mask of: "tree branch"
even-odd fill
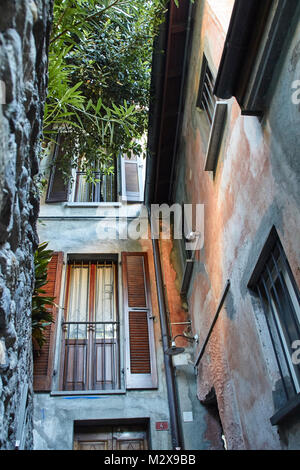
[[[72,28],[79,26],[79,25],[89,21],[95,17],[99,16],[97,15],[102,15],[105,11],[117,4],[120,0],[116,0],[108,6],[104,8],[100,11],[92,14],[88,16],[84,19],[79,21],[73,25],[72,24]],[[50,44],[51,44],[56,41],[63,35],[70,30],[68,28],[64,30],[52,39],[50,40]]]

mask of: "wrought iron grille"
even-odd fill
[[[63,330],[63,390],[114,390],[120,388],[119,365],[119,322],[64,322],[62,326]]]
[[[267,260],[256,284],[256,289],[265,314],[266,322],[270,335],[280,376],[280,391],[282,395],[282,401],[279,405],[283,406],[300,393],[300,364],[295,363],[292,358],[294,353],[293,344],[300,339],[300,311],[299,292],[292,275],[292,273],[282,247],[279,241],[277,241]]]
[[[117,198],[117,187],[116,189],[117,179],[115,173],[109,174],[105,174],[99,171],[95,171],[93,174],[95,182],[88,181],[87,177],[87,173],[82,171],[77,171],[76,176],[76,180],[74,198],[74,202],[116,202]]]
[[[214,112],[216,101],[216,99],[213,93],[215,81],[212,73],[208,65],[206,57],[204,55],[201,73],[200,83],[197,101],[197,106],[201,109],[205,111],[205,116],[210,127],[212,125]]]

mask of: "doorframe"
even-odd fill
[[[146,438],[148,443],[148,450],[152,450],[151,435],[150,417],[146,417],[142,418],[131,418],[111,419],[93,420],[95,419],[87,420],[73,420],[73,433],[72,442],[74,447],[74,439],[77,431],[87,431],[88,428],[95,427],[101,427],[101,426],[105,427],[110,426],[114,427],[121,426],[144,426],[146,434]]]

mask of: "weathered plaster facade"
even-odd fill
[[[242,116],[239,105],[234,98],[228,101],[228,112],[215,174],[204,171],[205,157],[208,139],[207,125],[203,113],[196,106],[203,52],[215,77],[219,66],[232,8],[233,2],[222,2],[222,12],[218,7],[218,2],[207,1],[196,3],[183,123],[173,201],[205,205],[205,243],[195,263],[188,295],[188,305],[194,332],[200,335],[200,345],[204,342],[215,313],[227,279],[231,281],[231,287],[198,369],[198,398],[203,401],[213,387],[216,393],[219,411],[228,449],[294,449],[300,446],[299,410],[291,421],[278,426],[271,426],[270,417],[274,414],[275,386],[277,373],[273,350],[261,308],[247,286],[257,260],[271,229],[275,224],[296,281],[300,285],[299,264],[299,239],[297,235],[300,222],[299,203],[299,126],[300,122],[299,105],[292,103],[292,84],[300,77],[299,48],[299,9],[295,13],[269,92],[269,107],[261,120],[254,116]]]
[[[51,0],[20,1],[10,0],[2,0],[1,5],[0,32],[0,76],[2,91],[0,110],[0,183],[1,187],[0,200],[0,260],[1,264],[0,283],[1,298],[0,311],[0,449],[13,449],[18,445],[17,438],[21,439],[20,448],[32,449],[32,425],[33,403],[32,375],[31,314],[31,300],[34,280],[33,254],[38,242],[36,230],[39,202],[34,181],[38,169],[43,110],[47,81],[47,49],[49,37],[52,4]],[[27,413],[27,418],[22,424],[22,396],[28,384]]]
[[[34,426],[34,449],[73,449],[74,423],[80,421],[95,420],[100,424],[105,420],[112,420],[119,424],[125,419],[149,419],[150,433],[150,445],[152,449],[172,449],[170,431],[156,431],[155,422],[169,422],[169,414],[165,379],[160,327],[151,239],[134,240],[130,238],[119,240],[119,232],[130,230],[130,225],[141,212],[141,204],[127,205],[121,202],[108,204],[101,203],[92,207],[87,204],[77,205],[67,204],[41,204],[39,234],[40,240],[49,241],[49,248],[64,253],[65,262],[69,253],[84,254],[118,254],[118,290],[120,325],[120,367],[123,372],[126,366],[125,353],[126,337],[124,321],[124,312],[123,295],[124,281],[122,277],[121,252],[146,252],[148,256],[150,276],[150,284],[157,365],[158,385],[157,390],[126,390],[125,376],[122,372],[120,390],[111,393],[103,392],[99,394],[91,391],[83,396],[77,396],[76,392],[66,394],[59,392],[58,375],[53,376],[51,393],[40,393],[35,395]],[[63,311],[61,308],[56,324],[55,360],[54,369],[59,371],[61,331],[60,325],[63,317]],[[65,263],[62,276],[63,281],[61,286],[60,305],[64,304],[66,269]],[[143,223],[148,232],[147,211]]]

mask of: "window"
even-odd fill
[[[275,229],[273,228],[260,258],[249,285],[257,294],[259,298],[265,314],[266,322],[274,351],[280,377],[280,390],[282,397],[281,406],[284,406],[296,397],[300,392],[300,365],[293,362],[292,358],[294,351],[293,346],[294,342],[300,339],[300,313],[299,292],[281,244]]]
[[[73,171],[71,176],[71,169],[67,170],[62,170],[58,164],[64,152],[64,144],[66,140],[66,134],[58,134],[56,140],[53,153],[52,165],[46,197],[46,203],[50,203],[67,202],[84,204],[95,203],[113,203],[119,201],[119,193],[122,200],[132,202],[142,202],[144,193],[144,179],[145,161],[142,156],[132,155],[130,157],[121,155],[117,158],[108,161],[107,166],[102,165],[95,161],[94,170],[92,168],[88,172],[80,162],[78,166],[77,171]],[[73,185],[68,183],[73,180]]]
[[[217,101],[217,100],[214,94],[215,80],[207,61],[205,55],[203,55],[200,83],[196,105],[202,110],[203,110],[209,127],[209,136],[206,154],[204,170],[207,171],[215,171],[224,129],[226,119],[227,107],[227,103],[222,101]]]
[[[212,125],[214,112],[216,101],[216,99],[213,93],[215,80],[212,73],[209,67],[207,59],[204,54],[203,59],[201,73],[198,95],[196,106],[205,111],[205,116],[210,127]]]
[[[99,168],[89,173],[85,171],[77,171],[75,179],[75,189],[73,198],[74,202],[117,202],[117,185],[116,162],[114,162],[110,171],[109,172],[104,168]]]
[[[119,322],[116,291],[117,281],[116,263],[112,260],[106,259],[97,261],[70,261],[68,267],[66,300],[65,304],[66,316],[63,327],[62,369],[61,373],[63,390],[112,390],[120,388],[119,365]]]
[[[122,263],[123,307],[121,313],[124,319],[124,334],[120,337],[120,320],[118,308],[118,296],[117,255],[92,255],[85,259],[80,255],[73,255],[68,263],[65,302],[65,316],[62,325],[62,338],[60,380],[61,391],[110,390],[121,390],[124,385],[123,376],[121,381],[120,349],[124,344],[126,349],[125,370],[126,389],[157,388],[157,377],[154,341],[153,321],[149,283],[149,275],[147,253],[122,253]]]

